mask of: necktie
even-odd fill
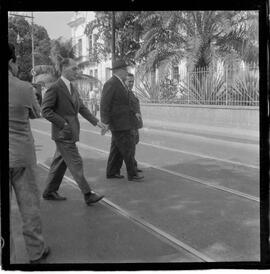
[[[72,97],[74,93],[74,91],[73,86],[71,82],[70,85],[70,93]]]

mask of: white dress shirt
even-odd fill
[[[71,82],[63,76],[61,76],[61,78],[64,82],[68,89],[70,94],[71,94],[71,85],[70,87],[71,83]]]

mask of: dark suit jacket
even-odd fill
[[[119,79],[115,76],[113,76],[104,84],[101,97],[100,108],[101,121],[106,124],[109,124],[110,131],[120,131],[133,129],[135,127],[135,123],[134,116],[132,112],[131,101],[129,97],[129,93],[127,89],[123,85]]]
[[[50,121],[52,124],[52,139],[56,141],[74,142],[79,141],[80,123],[79,125],[78,114],[79,113],[87,120],[95,126],[99,120],[94,116],[91,113],[88,109],[83,103],[81,99],[77,90],[73,87],[74,92],[72,97],[69,91],[62,79],[61,78],[53,84],[45,93],[42,105],[42,111],[43,117]],[[65,134],[63,130],[64,124],[66,121],[70,127],[72,133],[71,137]]]
[[[131,110],[133,114],[133,115],[135,118],[135,128],[138,129],[143,127],[143,124],[142,117],[139,121],[135,115],[137,113],[141,114],[140,108],[140,104],[139,100],[135,95],[132,90],[128,91],[130,92],[130,98]]]

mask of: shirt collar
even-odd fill
[[[67,87],[70,92],[70,83],[71,85],[70,81],[63,76],[61,74],[61,78]]]
[[[127,88],[123,81],[122,80],[118,75],[114,74],[114,76],[118,78],[124,87]]]

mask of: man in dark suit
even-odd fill
[[[104,197],[100,196],[92,191],[84,175],[83,168],[83,163],[76,144],[79,139],[80,123],[79,125],[78,114],[79,113],[92,124],[101,128],[104,129],[104,125],[95,117],[90,113],[87,107],[83,104],[78,92],[73,86],[71,82],[77,79],[80,75],[75,61],[68,58],[63,60],[61,64],[62,70],[62,76],[46,91],[42,105],[42,116],[52,123],[52,138],[56,144],[56,151],[52,162],[47,180],[47,186],[43,194],[43,198],[47,200],[58,200],[56,201],[66,200],[66,198],[61,196],[57,192],[59,188],[67,167],[68,167],[73,177],[84,195],[84,198],[87,205],[97,202]]]
[[[131,105],[132,114],[136,117],[135,120],[135,126],[133,130],[132,129],[132,134],[134,138],[134,150],[133,154],[135,166],[137,170],[137,172],[142,172],[142,170],[138,168],[138,166],[137,162],[135,158],[136,146],[139,142],[139,129],[143,127],[143,123],[140,108],[140,104],[139,100],[135,95],[132,89],[133,89],[134,83],[134,76],[132,73],[128,73],[128,74],[125,80],[125,85],[126,85],[129,92],[129,96]]]
[[[101,97],[100,108],[101,121],[111,130],[112,135],[110,152],[107,164],[107,170],[106,172],[107,178],[123,178],[124,176],[119,174],[122,163],[122,159],[124,159],[127,171],[128,181],[139,181],[143,179],[143,176],[138,175],[135,166],[134,159],[132,154],[134,150],[134,144],[133,137],[131,132],[134,127],[135,120],[132,114],[131,105],[128,91],[123,81],[125,80],[127,73],[127,69],[128,65],[122,60],[116,60],[113,64],[112,68],[113,72],[113,76],[104,84]]]

